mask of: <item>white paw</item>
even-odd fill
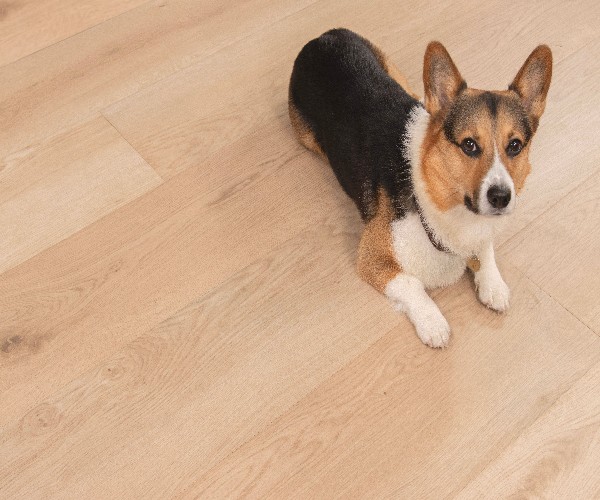
[[[402,312],[406,313],[413,324],[420,339],[428,346],[440,348],[448,345],[450,333],[450,328],[446,320],[436,305],[426,292],[422,283],[417,279],[408,275],[400,274],[388,283],[385,294],[390,298],[395,309]]]
[[[447,347],[449,342],[450,332],[450,327],[447,321],[439,310],[436,308],[421,315],[417,318],[410,318],[414,320],[414,324],[417,334],[423,343],[431,347],[438,348]]]
[[[510,291],[509,288],[502,278],[499,273],[485,274],[478,273],[475,280],[478,291],[479,300],[488,307],[498,312],[503,312],[507,310],[509,306]]]

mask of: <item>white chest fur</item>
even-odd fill
[[[419,279],[426,288],[433,288],[447,286],[457,281],[463,275],[466,265],[466,260],[457,255],[437,250],[431,243],[428,236],[423,227],[419,217],[416,213],[410,213],[403,219],[392,221],[392,241],[396,259],[404,272]]]

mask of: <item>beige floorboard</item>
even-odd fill
[[[600,478],[597,473],[600,462],[600,400],[596,394],[600,383],[600,364],[596,364],[570,389],[558,398],[549,410],[522,433],[520,437],[508,447],[475,478],[457,497],[462,499],[479,498],[506,498],[512,496],[535,498],[598,498],[600,494]]]
[[[600,81],[599,3],[590,1],[483,2],[482,6],[459,0],[427,4],[415,1],[251,0],[151,0],[132,9],[134,0],[110,0],[101,5],[122,13],[104,21],[90,14],[88,28],[42,49],[0,67],[0,489],[0,498],[345,497],[361,498],[598,497],[598,379],[600,356],[598,293]],[[454,329],[450,348],[440,352],[422,346],[406,319],[392,311],[386,300],[358,279],[353,266],[362,223],[327,165],[296,143],[286,113],[287,86],[292,63],[302,45],[326,29],[345,25],[371,38],[388,53],[420,93],[423,50],[430,39],[444,41],[471,86],[504,88],[535,44],[550,43],[556,59],[547,110],[532,149],[533,171],[506,232],[499,239],[498,261],[512,290],[511,310],[501,317],[478,304],[469,276],[452,288],[432,292]],[[7,13],[0,27],[36,37],[36,30],[15,21],[30,15],[54,25],[71,0],[14,1],[0,3]],[[53,15],[42,16],[46,5],[56,5]],[[85,0],[79,8],[101,3]]]
[[[600,301],[598,297],[600,286],[600,175],[596,174],[591,176],[525,229],[512,238],[502,249],[502,255],[516,265],[527,275],[546,290],[554,298],[577,317],[600,335]],[[540,254],[540,248],[546,250]]]
[[[107,108],[104,113],[122,134],[140,151],[144,154],[163,177],[167,178],[189,167],[200,164],[228,144],[276,120],[280,121],[287,113],[287,88],[294,59],[304,43],[325,30],[358,17],[365,26],[372,29],[376,26],[382,31],[391,30],[393,25],[385,15],[386,9],[393,9],[394,1],[380,0],[369,8],[363,2],[351,1],[343,11],[335,1],[317,2],[273,25],[271,29],[258,32],[241,43],[229,46],[185,70]]]
[[[600,72],[600,61],[593,55],[600,52],[600,37],[594,41],[570,55],[561,63],[555,65],[552,95],[538,132],[535,138],[530,157],[533,168],[510,225],[502,236],[501,241],[505,241],[515,234],[541,214],[552,210],[559,199],[570,196],[570,192],[590,176],[599,170],[596,158],[600,157],[600,146],[595,138],[600,128],[600,83],[597,76]],[[588,143],[590,149],[581,146]]]
[[[103,117],[98,117],[68,132],[33,146],[8,159],[0,172],[0,226],[2,233],[0,240],[0,272],[11,268],[76,232],[161,183],[161,179],[156,173]]]
[[[191,169],[33,258],[2,275],[3,285],[0,289],[0,330],[8,340],[16,336],[18,344],[11,343],[0,364],[0,390],[4,391],[3,417],[7,423],[20,415],[36,401],[49,395],[55,388],[87,370],[151,327],[306,228],[327,224],[342,231],[346,223],[358,230],[360,221],[349,201],[337,187],[333,175],[315,158],[309,157],[291,137],[281,130],[260,136],[261,149],[256,148],[257,138],[251,137],[236,144],[229,152],[201,169]],[[353,257],[355,244],[345,248]]]
[[[139,8],[132,10],[0,69],[0,122],[11,125],[0,128],[0,161],[7,155],[17,152],[37,142],[87,120],[101,109],[173,73],[194,63],[232,43],[242,40],[253,31],[267,28],[279,19],[301,9],[312,1],[286,0],[274,3],[270,0],[242,0],[238,2],[223,2],[212,0],[154,0]]]
[[[244,269],[222,286],[129,344],[126,348],[45,400],[8,429],[0,440],[6,467],[0,478],[0,492],[8,497],[44,497],[55,494],[83,497],[118,497],[126,490],[129,497],[145,498],[170,496],[181,481],[213,466],[380,337],[381,333],[400,324],[396,334],[404,338],[413,354],[431,358],[436,354],[420,348],[408,322],[396,314],[379,295],[361,282],[355,274],[342,272],[354,264],[345,249],[346,239],[356,243],[357,235],[328,225],[303,233]],[[77,463],[77,470],[69,470],[72,463]],[[125,446],[114,448],[114,442],[120,442]]]
[[[353,443],[338,442],[338,433],[386,448],[384,437],[372,435],[379,428],[400,440],[422,424],[426,433],[449,431],[448,418],[457,423],[445,446],[460,445],[467,448],[486,437],[500,449],[552,405],[600,354],[600,340],[515,271],[508,274],[519,302],[514,316],[503,319],[468,297],[471,285],[464,279],[459,297],[445,292],[438,297],[456,325],[452,353],[423,349],[406,319],[398,317],[379,295],[342,270],[353,264],[344,250],[346,240],[356,241],[356,233],[334,232],[328,227],[298,236],[244,270],[218,289],[128,345],[124,350],[42,402],[4,433],[0,446],[4,449],[9,473],[0,479],[8,496],[43,497],[51,495],[112,497],[127,489],[129,498],[177,496],[187,493],[219,498],[237,496],[238,490],[205,491],[193,480],[215,466],[209,476],[222,473],[221,459],[227,464],[251,442],[278,443],[269,461],[278,463],[279,474],[286,474],[304,452],[317,470],[324,468],[342,484],[344,478],[333,471],[327,453],[352,453]],[[266,436],[260,431],[318,385],[332,376],[324,385],[292,408],[293,421],[303,420],[297,438],[288,437],[295,427],[283,416],[285,438]],[[418,410],[401,420],[407,428],[395,437],[398,428],[389,422],[407,407],[430,411],[417,400],[436,401],[438,407],[427,417]],[[432,451],[416,448],[410,459],[418,463],[431,459]],[[373,488],[373,469],[360,472],[364,488]],[[292,459],[281,455],[281,442],[293,442]],[[375,461],[390,459],[376,451],[361,449]],[[533,332],[522,318],[543,318]],[[227,467],[220,479],[236,481],[236,472]],[[486,458],[495,452],[478,445],[476,455]],[[474,361],[483,344],[487,346],[488,357]],[[261,449],[258,462],[253,454],[251,469],[262,462],[266,450]],[[446,475],[454,474],[443,461],[436,464]],[[307,420],[320,429],[317,433],[304,429]],[[521,347],[521,337],[527,335],[531,342],[527,349]],[[305,433],[318,441],[298,444]],[[518,391],[502,395],[518,379]],[[262,496],[262,490],[244,489],[250,496]],[[447,492],[441,478],[435,493]],[[464,414],[449,411],[453,404],[464,409]],[[338,243],[325,253],[321,249],[329,242]],[[498,328],[510,328],[512,334],[504,337]],[[502,361],[512,355],[511,371]],[[288,492],[275,490],[275,497],[288,496]],[[292,492],[305,478],[289,486]],[[114,449],[113,441],[128,443]],[[319,471],[302,470],[308,477]],[[77,463],[77,470],[71,470],[68,464]],[[333,439],[335,451],[327,449]],[[279,300],[268,300],[275,292]]]
[[[144,3],[149,0],[13,0],[0,3],[0,66],[5,65],[87,29]]]
[[[519,273],[505,269],[513,290],[513,309],[504,318],[482,308],[471,293],[471,286],[465,279],[460,286],[442,292],[437,298],[454,329],[451,348],[426,359],[407,350],[407,339],[397,331],[389,331],[373,346],[303,400],[271,426],[255,437],[200,479],[193,478],[178,491],[188,497],[221,498],[350,498],[451,498],[469,481],[474,470],[493,459],[551,407],[600,357],[600,339]]]

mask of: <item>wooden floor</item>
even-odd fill
[[[401,499],[480,498],[600,499],[600,4],[595,1],[465,2],[296,0],[14,0],[0,4],[0,499],[69,498],[393,498]],[[286,114],[287,84],[293,60],[304,43],[330,27],[351,27],[381,45],[419,91],[424,47],[433,38],[444,42],[471,86],[503,89],[538,42],[552,46],[556,64],[547,108],[532,150],[533,170],[511,226],[499,241],[499,264],[512,290],[511,311],[500,317],[478,304],[470,279],[433,294],[454,329],[450,349],[435,350],[422,346],[408,321],[354,274],[360,219],[325,164],[296,143]]]

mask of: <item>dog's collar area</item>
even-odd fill
[[[421,223],[432,245],[439,251],[449,253],[454,253],[442,243],[436,239],[424,216],[421,208],[416,197],[417,196],[413,196],[415,206]]]
[[[457,255],[453,252],[442,243],[436,239],[423,214],[420,206],[415,196],[414,198],[414,202],[421,224],[431,243],[438,251],[452,254]],[[480,267],[480,262],[477,256],[474,255],[467,259],[467,266],[474,272],[479,271]]]

